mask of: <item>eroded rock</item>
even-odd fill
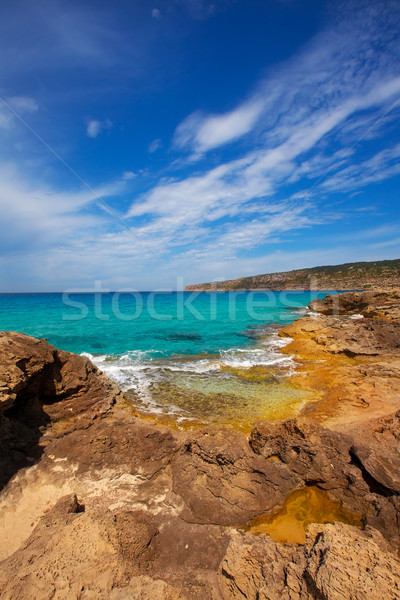
[[[348,319],[344,320],[331,317],[321,317],[305,317],[294,322],[280,331],[281,337],[291,337],[302,342],[296,346],[291,346],[294,352],[299,351],[304,354],[326,353],[337,354],[343,354],[349,356],[377,356],[383,353],[391,353],[397,356],[400,352],[400,323],[375,319]]]
[[[277,457],[293,472],[300,477],[305,485],[315,485],[328,492],[331,497],[339,501],[345,509],[364,517],[365,522],[376,527],[395,548],[400,548],[400,499],[396,490],[398,472],[400,460],[394,458],[395,446],[387,442],[386,447],[381,443],[379,452],[376,445],[374,450],[365,445],[354,446],[354,437],[333,431],[310,419],[298,418],[275,423],[262,422],[256,424],[251,433],[250,444],[253,450],[266,458]],[[397,418],[387,420],[389,429],[397,431]],[[382,440],[385,430],[381,419],[381,436]],[[368,427],[364,423],[364,433]],[[365,444],[369,438],[365,434]],[[394,470],[389,470],[392,465]]]
[[[134,575],[144,574],[157,550],[152,541],[157,535],[157,530],[144,512],[123,512],[114,515],[109,511],[93,513],[79,512],[71,512],[69,499],[62,499],[41,520],[25,544],[8,559],[0,563],[0,595],[3,600],[27,599],[48,600],[56,598],[108,599],[112,589],[127,586]]]
[[[44,339],[40,340],[19,333],[0,332],[0,352],[1,356],[0,371],[0,490],[18,468],[25,466],[42,452],[37,445],[39,438],[51,429],[51,438],[74,430],[86,428],[96,419],[105,415],[117,401],[122,401],[123,395],[117,386],[113,383],[86,358],[69,353],[57,350]]]
[[[392,320],[396,320],[400,319],[400,290],[375,290],[377,291],[353,292],[348,292],[334,295],[330,294],[322,299],[315,299],[309,303],[309,307],[312,311],[326,315],[352,315],[359,314],[369,318],[376,318]]]
[[[365,531],[339,523],[323,525],[309,525],[305,547],[283,547],[265,536],[243,536],[234,538],[229,545],[227,553],[220,566],[220,583],[224,600],[338,600],[364,600],[368,599],[385,600],[398,600],[400,596],[400,560],[390,552],[388,545],[379,533],[369,528]]]
[[[267,458],[276,456],[295,473],[300,476],[306,485],[317,485],[322,489],[329,491],[334,497],[342,501],[345,507],[355,512],[361,512],[362,506],[362,499],[370,490],[363,478],[359,468],[353,464],[350,452],[352,442],[351,438],[325,428],[311,419],[299,418],[275,423],[261,422],[256,424],[251,433],[250,444],[254,451]]]
[[[43,516],[30,536],[15,553],[0,563],[0,597],[9,600],[35,598],[42,600],[63,598],[63,600],[125,598],[172,600],[220,600],[217,572],[229,542],[229,535],[216,526],[189,524],[168,513],[154,515],[144,509],[129,510],[122,508],[112,511],[106,509],[86,510],[83,501],[78,501],[74,493],[62,498]]]
[[[126,598],[172,600],[278,600],[399,599],[399,561],[390,550],[400,547],[399,447],[400,413],[344,423],[339,433],[308,419],[294,419],[279,423],[257,423],[249,442],[242,433],[214,427],[183,434],[136,417],[134,411],[126,408],[121,392],[86,359],[56,350],[46,342],[17,334],[1,334],[0,347],[5,358],[1,375],[2,421],[0,431],[4,465],[11,465],[9,476],[30,457],[37,464],[16,474],[0,496],[0,507],[7,527],[2,540],[17,539],[11,555],[0,563],[0,596],[5,599],[70,600],[121,600]],[[322,317],[297,321],[298,341],[313,351],[345,357],[345,365],[356,363],[350,356],[360,356],[355,387],[372,404],[370,389],[362,381],[397,380],[397,362],[386,362],[386,356],[397,356],[397,323],[375,319],[337,319]],[[366,531],[340,525],[310,525],[305,546],[281,546],[265,536],[242,535],[232,529],[282,505],[288,493],[302,485],[320,486],[350,511],[364,514],[365,523],[383,532],[385,539],[369,526]],[[20,520],[30,525],[18,532]]]
[[[251,450],[244,435],[239,432],[221,428],[210,428],[200,430],[190,435],[182,448],[174,457],[172,463],[173,489],[185,502],[185,509],[182,513],[182,518],[191,522],[227,525],[243,525],[256,516],[282,504],[286,495],[300,484],[300,479],[285,466],[268,462]]]
[[[310,597],[306,595],[306,585],[302,578],[303,571],[305,567],[305,560],[301,552],[298,552],[297,548],[284,546],[276,543],[266,536],[236,535],[229,544],[226,555],[220,565],[219,580],[224,600],[291,600]]]
[[[400,596],[400,561],[391,553],[388,545],[378,532],[368,528],[365,532],[344,524],[337,523],[321,526],[316,524],[310,525],[305,548],[306,567],[304,574],[304,578],[313,598],[323,598],[327,600],[341,600],[347,598],[362,600],[369,598],[376,600],[398,600]]]

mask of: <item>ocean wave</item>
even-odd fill
[[[234,349],[230,350],[224,351],[221,354],[221,363],[225,366],[236,368],[250,368],[258,366],[271,366],[280,364],[282,365],[290,363],[290,357],[279,355],[263,349],[243,350]]]
[[[276,330],[268,330],[268,337],[260,340],[260,346],[253,348],[234,349],[221,352],[221,360],[224,365],[240,369],[260,366],[269,367],[275,366],[286,367],[286,372],[282,370],[282,375],[292,373],[294,362],[292,356],[280,354],[279,350],[286,346],[292,340],[289,338],[281,338]]]
[[[261,339],[256,347],[236,348],[220,351],[219,355],[200,355],[196,357],[187,357],[179,356],[167,358],[156,358],[157,351],[130,351],[118,356],[109,354],[95,355],[88,353],[82,353],[125,391],[131,391],[154,412],[165,412],[165,407],[157,403],[157,394],[152,393],[163,383],[181,383],[191,377],[207,377],[230,378],[239,375],[229,372],[229,368],[237,370],[243,370],[255,367],[274,368],[283,378],[293,373],[295,366],[293,358],[288,355],[282,354],[278,351],[289,343],[291,338],[280,338],[276,331],[271,330],[267,339]],[[171,413],[182,411],[170,404],[167,411]]]
[[[130,351],[118,356],[108,354],[104,355],[95,355],[83,352],[80,356],[85,356],[88,358],[111,379],[115,382],[125,391],[132,389],[143,395],[147,395],[150,397],[148,389],[151,381],[146,377],[145,372],[148,368],[146,363],[147,353],[142,351]]]

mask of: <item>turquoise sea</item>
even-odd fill
[[[122,387],[140,412],[180,426],[217,421],[242,426],[259,418],[277,418],[304,402],[303,394],[288,383],[295,366],[293,358],[278,351],[288,342],[277,336],[278,329],[307,313],[306,305],[315,297],[324,297],[327,292],[259,292],[168,293],[136,292],[77,294],[0,294],[0,329],[18,331],[37,337],[44,337],[58,348],[86,355]]]

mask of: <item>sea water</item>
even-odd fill
[[[307,313],[306,305],[315,297],[324,297],[327,292],[239,292],[192,293],[188,292],[164,293],[145,292],[37,294],[0,294],[0,329],[18,331],[47,340],[58,348],[87,356],[125,391],[129,399],[141,414],[178,427],[189,427],[199,424],[218,423],[247,430],[255,420],[283,418],[296,413],[307,399],[305,392],[294,387],[289,380],[296,366],[294,359],[278,351],[289,341],[278,336],[279,329]]]

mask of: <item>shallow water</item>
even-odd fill
[[[45,337],[57,347],[86,355],[125,390],[139,412],[180,427],[209,423],[225,424],[246,430],[258,419],[281,419],[295,414],[308,398],[307,394],[290,383],[289,376],[297,368],[292,358],[278,352],[288,342],[277,336],[278,329],[306,313],[305,305],[315,296],[323,297],[326,293],[296,292],[225,292],[219,293],[194,293],[49,294],[24,294],[0,295],[0,329],[16,330],[38,337]]]
[[[267,534],[275,541],[281,543],[305,544],[307,528],[312,523],[332,523],[336,521],[360,527],[364,524],[361,515],[351,513],[342,508],[339,502],[330,499],[327,493],[314,485],[296,490],[288,495],[282,508],[274,514],[258,517],[246,528],[246,532],[253,534]]]

